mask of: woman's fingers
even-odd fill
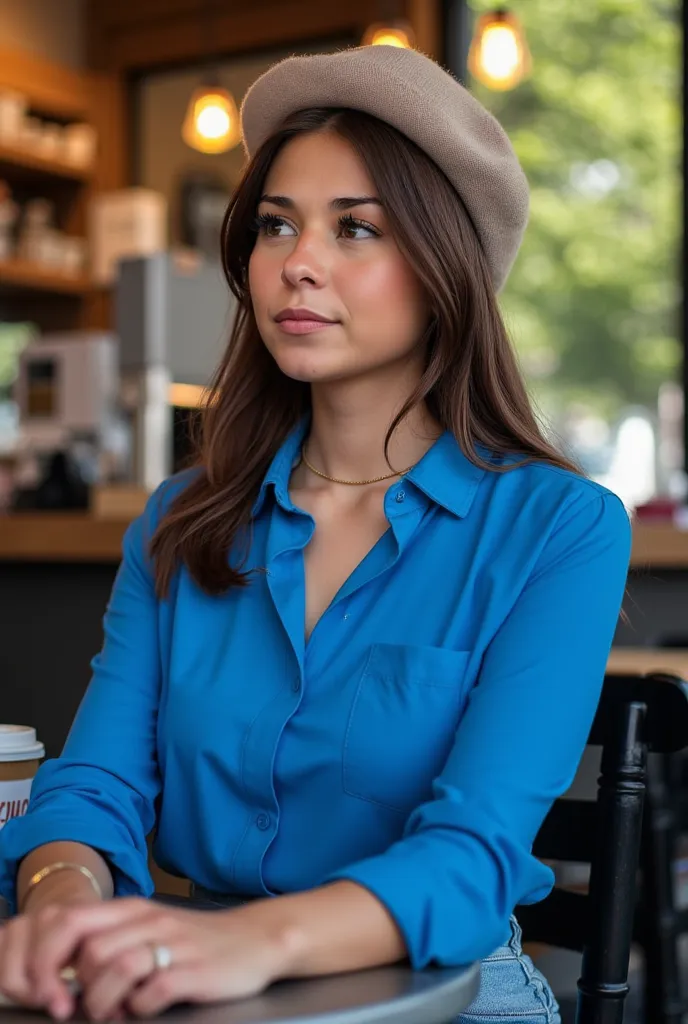
[[[15,1002],[26,1005],[40,1005],[33,1001],[34,994],[33,985],[28,969],[28,956],[30,948],[31,926],[29,920],[20,918],[8,922],[2,929],[2,944],[0,948],[0,991]]]
[[[183,942],[183,931],[179,922],[168,916],[155,913],[131,924],[103,931],[89,937],[83,942],[77,964],[77,972],[84,994],[84,1004],[93,1020],[110,1016],[123,1003],[137,984],[155,970],[154,945],[161,942],[168,946],[174,945],[173,935]]]
[[[68,961],[64,961],[56,968],[41,964],[37,958],[37,952],[45,936],[61,934],[66,912],[65,908],[57,904],[44,906],[34,913],[19,916],[12,922],[18,925],[24,921],[30,929],[31,940],[26,963],[29,980],[36,997],[36,1005],[49,1006],[56,998],[60,1003],[66,990],[60,975],[61,968],[66,966]]]
[[[45,1007],[55,1017],[63,1019],[74,1010],[74,998],[59,974],[69,964],[74,964],[86,1013],[94,1020],[117,1019],[125,1007],[142,1016],[151,1016],[180,1001],[202,1003],[217,1000],[243,998],[263,990],[279,974],[269,935],[232,910],[225,913],[166,909],[143,899],[119,900],[107,905],[48,907],[15,919],[0,933],[0,988],[21,1004]],[[171,965],[156,969],[154,947],[159,944],[171,952]]]
[[[258,964],[258,953],[239,966],[230,959],[221,958],[219,962],[209,949],[201,960],[198,949],[189,948],[178,950],[174,949],[171,968],[155,971],[135,989],[126,1001],[127,1010],[139,1017],[155,1016],[177,1003],[184,1002],[203,1004],[217,1001],[243,999],[263,992],[271,980]],[[237,959],[242,956],[237,950]]]
[[[50,985],[36,985],[32,966],[32,958],[35,941],[36,919],[26,916],[22,916],[14,919],[2,928],[2,943],[0,947],[0,991],[18,1004],[30,1007],[45,1007],[55,1017],[63,1019],[70,1015],[74,1008],[74,999],[67,986],[58,978]],[[46,916],[52,922],[56,915],[56,908],[52,908],[52,912]]]
[[[206,969],[197,963],[192,966],[187,966],[160,971],[156,971],[133,992],[126,1002],[127,1007],[132,1014],[141,1017],[155,1016],[176,1003],[185,1002],[203,1003],[211,1001],[213,997],[208,993],[205,979]]]
[[[43,997],[49,1001],[59,982],[60,970],[73,961],[82,942],[88,937],[104,929],[118,927],[137,920],[151,913],[150,903],[143,899],[123,899],[107,903],[64,907],[47,906],[38,911],[36,915],[27,915],[35,921],[35,942],[31,957],[31,974]],[[57,917],[50,918],[50,912],[57,910]]]
[[[151,951],[154,943],[168,940],[174,930],[182,930],[175,923],[159,915],[152,915],[143,919],[132,922],[128,927],[122,926],[101,931],[86,938],[82,943],[76,964],[78,977],[82,987],[86,988],[99,977],[108,965],[130,949],[148,945]]]
[[[97,1021],[111,1019],[113,1015],[133,993],[137,986],[155,970],[155,966],[152,945],[145,943],[137,946],[126,948],[110,959],[105,968],[91,980],[84,992],[83,1001],[85,1010],[90,1019]]]

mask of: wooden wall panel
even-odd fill
[[[115,190],[129,184],[129,167],[126,77],[120,73],[90,72],[88,76],[89,82],[89,120],[97,128],[99,153],[93,177],[90,182],[88,192],[89,197],[99,192]],[[113,328],[112,294],[109,288],[94,288],[84,298],[82,312],[82,326],[93,329]]]
[[[438,61],[441,56],[441,25],[440,0],[406,0],[406,17],[413,27],[415,32],[417,49]]]
[[[87,7],[87,52],[91,68],[128,72],[168,64],[189,64],[204,58],[206,43],[205,0],[118,0],[117,4],[90,0]],[[242,0],[222,0],[216,4],[212,34],[217,53],[222,55],[283,47],[293,43],[320,38],[362,34],[369,22],[381,19],[381,10],[390,8],[376,0],[348,0],[344,3],[319,0]],[[398,11],[410,20],[416,33],[419,49],[433,56],[439,53],[439,0],[398,0]]]
[[[119,0],[118,4],[101,4],[92,0],[87,9],[87,52],[90,65],[94,68],[112,71],[132,71],[168,64],[195,63],[205,55],[205,25],[202,0]],[[219,4],[213,23],[213,38],[217,53],[222,55],[287,46],[291,43],[323,37],[362,33],[368,23],[376,18],[378,9],[375,0],[349,0],[345,3],[324,3],[320,0],[254,0],[249,5],[243,0]]]

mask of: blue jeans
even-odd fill
[[[546,980],[534,966],[531,959],[523,953],[521,942],[521,929],[513,916],[511,922],[511,935],[507,943],[481,962],[481,982],[478,997],[456,1020],[454,1024],[561,1024],[558,1004]]]

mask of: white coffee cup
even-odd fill
[[[0,724],[0,829],[12,818],[24,815],[27,809],[33,780],[45,752],[43,744],[37,740],[36,729],[26,726]]]

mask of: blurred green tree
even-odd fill
[[[681,34],[679,0],[513,0],[507,6],[520,17],[532,55],[532,76],[510,92],[493,92],[472,79],[469,84],[476,96],[497,116],[510,136],[532,187],[530,220],[523,246],[502,297],[502,306],[534,398],[556,429],[567,407],[575,404],[612,422],[628,404],[638,403],[655,410],[660,383],[677,378],[682,357],[679,334],[681,207]],[[489,0],[469,0],[476,15],[495,7]]]
[[[9,400],[13,383],[18,369],[19,357],[22,351],[37,333],[37,329],[33,324],[12,322],[0,323],[0,401]]]

